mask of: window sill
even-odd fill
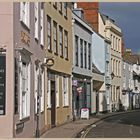
[[[52,50],[48,49],[48,52],[52,53]]]
[[[62,16],[62,11],[59,10],[59,12]]]
[[[68,104],[67,106],[63,106],[63,108],[68,108],[69,106]]]
[[[64,58],[62,55],[59,57]]]
[[[66,57],[65,60],[69,61],[68,57],[67,59]]]
[[[54,52],[54,54],[58,56],[58,53]]]
[[[20,118],[20,122],[25,122],[30,120],[30,116],[26,117],[25,117],[21,119]]]
[[[28,26],[21,20],[20,21],[21,23],[24,28],[29,32],[30,32],[30,30]]]
[[[66,15],[64,15],[64,18],[67,20],[68,19]]]

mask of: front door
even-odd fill
[[[55,81],[51,81],[51,127],[55,127],[56,123],[55,125],[56,117],[56,108],[55,95]]]

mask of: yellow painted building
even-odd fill
[[[72,56],[73,52],[72,39],[72,18],[71,3],[61,2],[46,2],[48,3],[44,3],[45,14],[46,18],[45,25],[45,42],[46,46],[45,47],[46,57],[54,60],[54,65],[50,67],[47,68],[46,81],[45,89],[46,93],[46,105],[45,103],[46,110],[46,114],[45,121],[47,128],[47,129],[56,126],[60,125],[69,121],[72,119],[72,107],[71,109],[72,103],[71,105],[72,99],[72,86],[71,82],[72,64]]]

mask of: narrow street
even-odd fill
[[[84,136],[84,137],[89,138],[136,138],[140,137],[140,111],[136,112],[124,114],[119,115],[110,117],[91,126],[92,127],[88,129]]]

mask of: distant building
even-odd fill
[[[128,62],[132,64],[132,76],[131,89],[132,87],[131,99],[133,103],[131,107],[131,109],[135,109],[140,108],[140,55],[136,54],[132,54],[131,49],[127,49],[125,52],[123,58],[124,56],[124,59],[128,61]]]
[[[133,107],[133,100],[132,96],[133,94],[132,92],[133,88],[132,84],[133,86],[133,64],[131,62],[124,58],[123,60],[122,67],[122,80],[123,78],[122,82],[123,80],[122,85],[122,104],[123,108],[122,109],[126,110],[134,108]]]

